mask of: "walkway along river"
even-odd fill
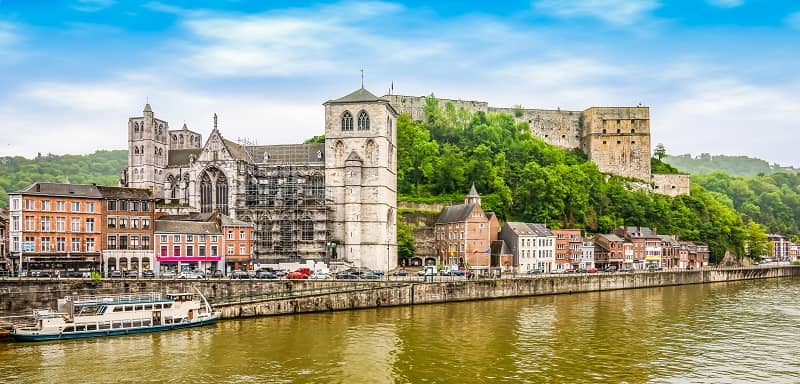
[[[241,382],[298,383],[584,383],[606,382],[709,383],[797,383],[800,379],[797,347],[800,343],[800,301],[800,279],[788,278],[655,288],[386,308],[232,320],[209,327],[155,334],[39,344],[0,343],[0,381],[7,383],[83,383],[182,382],[211,383]]]
[[[231,318],[356,309],[530,296],[614,290],[757,279],[800,276],[800,266],[780,266],[776,267],[739,268],[665,272],[564,275],[511,279],[466,280],[425,283],[418,281],[374,282],[286,280],[276,281],[207,280],[201,281],[169,280],[107,280],[97,283],[85,281],[0,280],[0,316],[27,314],[32,308],[55,307],[57,298],[72,294],[129,293],[153,291],[166,292],[187,292],[199,288],[223,318]]]

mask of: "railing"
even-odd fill
[[[153,301],[162,299],[163,295],[159,292],[148,292],[144,293],[109,295],[90,295],[66,296],[64,299],[71,300],[76,304],[99,303],[97,304],[125,301]]]

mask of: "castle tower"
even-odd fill
[[[584,111],[582,132],[583,140],[583,150],[591,161],[597,164],[601,172],[641,179],[647,183],[651,180],[650,149],[650,124],[649,107],[593,107]]]
[[[168,147],[167,140],[168,122],[155,118],[149,102],[144,108],[142,117],[129,117],[128,131],[129,157],[126,181],[127,187],[151,189],[156,197],[163,195],[163,172],[167,165]]]
[[[337,243],[337,256],[356,265],[383,270],[393,269],[397,263],[396,224],[397,206],[396,183],[396,119],[398,114],[388,101],[377,97],[362,87],[346,96],[325,103],[325,180],[328,198],[333,209],[331,221],[332,241]]]

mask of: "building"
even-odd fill
[[[122,271],[132,270],[140,273],[144,270],[154,270],[154,249],[153,245],[155,213],[155,206],[151,191],[147,189],[97,186],[97,190],[101,194],[103,211],[101,228],[103,232],[102,241],[102,274],[107,277],[110,272],[117,270]]]
[[[497,267],[503,273],[513,273],[515,270],[514,257],[511,249],[504,240],[494,240],[491,244],[492,267]]]
[[[8,208],[0,208],[0,274],[7,274],[14,270],[12,261],[9,257],[8,237],[9,233],[9,228],[8,224],[9,218]]]
[[[22,261],[22,269],[30,271],[59,271],[66,274],[78,273],[101,269],[101,259],[103,197],[95,185],[80,185],[37,182],[19,191],[10,193],[11,249],[12,257]]]
[[[662,254],[661,259],[663,268],[667,269],[678,268],[680,264],[680,254],[681,246],[676,236],[668,235],[657,235],[661,240],[661,244]]]
[[[709,249],[706,244],[688,241],[681,242],[681,245],[686,247],[687,259],[687,263],[686,268],[696,269],[708,266],[709,258]]]
[[[595,250],[594,254],[596,267],[601,269],[614,268],[618,270],[624,267],[625,259],[623,245],[626,242],[621,238],[614,234],[596,234],[593,239],[595,246]],[[633,257],[631,248],[631,258]]]
[[[539,224],[516,222],[507,222],[502,228],[500,232],[500,239],[504,240],[511,249],[513,256],[514,264],[520,273],[542,272],[549,273],[555,270],[556,236],[543,224]]]
[[[595,268],[595,245],[592,239],[587,238],[583,238],[582,243],[580,249],[581,255],[580,262],[578,267],[582,269],[590,269]]]
[[[657,231],[648,227],[634,226],[619,227],[615,230],[615,234],[620,237],[625,239],[633,244],[633,269],[644,269],[651,265],[661,267],[662,245],[662,239],[657,235]]]
[[[481,271],[488,271],[491,267],[491,243],[498,239],[499,222],[493,212],[484,212],[481,207],[481,199],[473,185],[463,204],[449,206],[444,208],[435,224],[435,245],[439,264],[464,266]]]
[[[252,242],[253,224],[233,219],[227,216],[213,212],[200,214],[161,216],[155,223],[155,242],[157,269],[161,273],[169,271],[196,270],[211,274],[219,269],[226,275],[233,270],[252,270]]]
[[[790,261],[789,252],[791,242],[789,238],[783,235],[777,234],[767,234],[767,240],[769,241],[771,246],[769,250],[769,257],[776,261]]]
[[[639,179],[654,192],[673,196],[690,193],[690,175],[653,175],[651,171],[651,136],[649,107],[642,106],[626,107],[591,107],[582,111],[551,110],[520,108],[504,108],[490,107],[487,102],[460,100],[438,99],[439,103],[452,103],[456,109],[463,109],[473,112],[496,112],[510,114],[519,122],[527,123],[532,134],[550,144],[564,148],[581,150],[592,161],[597,164],[601,172]],[[407,113],[415,120],[423,120],[427,96],[384,95],[398,112]]]
[[[580,267],[581,255],[581,248],[583,241],[581,229],[555,229],[551,231],[555,236],[556,240],[555,259],[555,270],[562,270],[576,269]]]
[[[157,118],[149,104],[145,106],[142,116],[128,118],[129,163],[120,178],[123,186],[152,189],[155,200],[159,200],[158,210],[172,214],[209,213],[215,210],[234,219],[254,224],[253,259],[262,263],[298,262],[305,259],[341,261],[374,269],[392,269],[397,263],[396,232],[396,111],[388,101],[377,97],[362,87],[346,96],[325,102],[325,144],[257,145],[247,140],[234,142],[223,137],[216,114],[208,139],[203,143],[202,135],[185,127],[171,131],[167,122]]]

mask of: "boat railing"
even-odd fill
[[[163,299],[163,295],[159,292],[144,292],[142,293],[107,295],[90,295],[66,296],[65,299],[70,300],[76,304],[92,304],[96,303],[98,304],[120,302],[154,301]]]

